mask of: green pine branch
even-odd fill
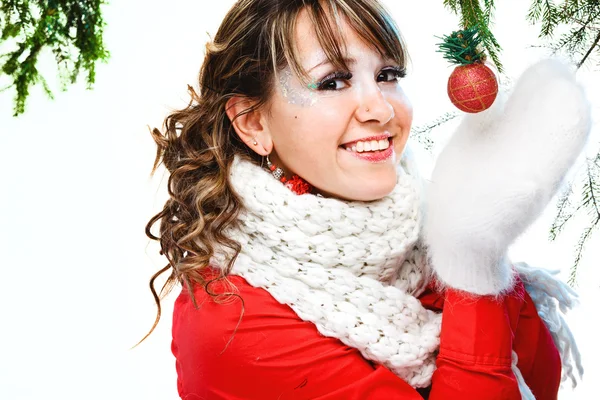
[[[583,57],[577,64],[577,68],[580,68],[587,60],[594,50],[595,48],[600,54],[600,30],[598,30],[598,33],[595,38],[592,44]]]
[[[582,183],[582,193],[576,208],[573,205],[573,199],[575,196],[571,186],[560,197],[557,204],[557,213],[550,230],[549,239],[553,242],[562,231],[565,225],[577,215],[583,213],[590,218],[586,227],[580,237],[575,248],[575,256],[573,265],[571,267],[568,281],[570,285],[575,286],[577,282],[577,272],[583,253],[585,246],[592,236],[593,232],[600,227],[600,152],[592,159],[587,160],[586,164],[585,173],[581,175]]]
[[[568,26],[568,30],[553,41],[550,45],[554,53],[564,52],[573,59],[577,59],[576,64],[578,69],[591,59],[594,52],[600,56],[600,0],[565,0],[561,6],[553,6],[552,11],[546,11],[554,14],[551,22],[542,22],[541,38],[552,38],[558,26]],[[593,159],[587,161],[585,171],[582,175],[582,188],[576,208],[567,213],[563,211],[563,202],[559,201],[557,214],[550,230],[550,239],[554,240],[561,232],[565,224],[577,215],[581,214],[586,215],[589,219],[586,227],[583,231],[575,247],[574,262],[570,269],[569,284],[573,286],[577,284],[577,273],[584,250],[594,231],[600,227],[600,212],[598,207],[600,203],[600,151]],[[543,7],[547,7],[547,1],[535,0],[529,15],[529,22],[534,23],[539,22],[543,17]],[[571,192],[566,194],[569,204],[574,203],[575,193]]]
[[[557,202],[557,213],[549,232],[549,240],[554,241],[563,230],[565,226],[582,207],[580,204],[575,210],[571,201],[573,193],[572,186],[572,182],[565,191],[560,196]]]
[[[578,267],[580,263],[583,253],[586,244],[591,237],[593,232],[597,227],[600,221],[600,219],[596,219],[591,225],[584,229],[576,246],[575,251],[575,260],[573,265],[570,270],[568,281],[568,284],[574,288],[577,284],[577,275]]]
[[[564,49],[569,55],[581,57],[577,62],[579,68],[592,56],[595,50],[600,56],[600,0],[564,0],[561,4],[551,0],[532,0],[526,18],[532,24],[540,24],[540,38],[553,39],[558,28],[562,26],[572,26],[569,32],[561,35],[551,47],[556,51]],[[444,6],[454,13],[459,16],[461,26],[466,29],[475,27],[479,29],[483,46],[500,72],[504,71],[499,58],[499,53],[502,49],[492,32],[490,26],[493,16],[495,5],[493,0],[443,0]]]
[[[540,37],[551,37],[553,34],[560,21],[559,12],[557,7],[552,0],[533,0],[526,18],[533,23],[541,21],[541,30]]]
[[[431,131],[436,128],[443,125],[448,122],[454,119],[458,116],[458,113],[452,112],[453,113],[448,112],[443,115],[437,118],[433,121],[424,125],[412,128],[411,135],[423,146],[425,150],[430,151],[432,150],[434,143],[430,135]]]
[[[527,18],[531,24],[541,23],[540,38],[552,39],[558,27],[563,26],[570,27],[568,31],[552,42],[549,47],[555,52],[563,51],[573,58],[579,57],[577,64],[578,69],[587,62],[596,50],[600,56],[600,0],[566,0],[558,6],[552,0],[533,0]]]
[[[495,7],[493,0],[483,0],[483,9],[480,0],[444,0],[444,5],[454,13],[460,17],[460,24],[465,29],[476,28],[479,32],[482,44],[485,49],[500,73],[503,73],[503,66],[499,57],[499,53],[502,49],[492,32],[490,27]]]
[[[80,73],[84,71],[88,89],[92,88],[95,81],[95,66],[98,61],[108,61],[109,53],[105,48],[103,41],[103,30],[105,25],[102,16],[101,9],[106,0],[4,0],[0,5],[0,44],[7,42],[14,45],[15,49],[0,56],[0,73],[9,76],[10,84],[1,90],[15,88],[14,115],[18,116],[24,112],[26,103],[31,87],[40,84],[48,96],[53,97],[52,91],[38,68],[39,57],[44,49],[50,49],[54,56],[59,69],[63,91],[70,84],[75,83]]]

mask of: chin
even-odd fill
[[[374,189],[368,192],[365,192],[361,199],[357,199],[357,200],[366,201],[373,201],[378,200],[390,194],[393,190],[395,186],[395,182],[394,184],[387,186]]]
[[[361,189],[348,191],[347,196],[343,197],[349,200],[362,201],[373,201],[378,200],[390,194],[396,185],[396,177],[393,178],[381,179],[375,182],[372,181],[367,183],[355,182],[352,186],[356,188],[358,184]]]
[[[310,182],[315,189],[315,192],[320,194],[325,197],[337,198],[342,200],[351,201],[365,201],[365,202],[378,200],[390,194],[394,189],[397,183],[397,173],[395,164],[389,167],[378,171],[371,171],[362,174],[352,173],[346,173],[337,179],[330,180],[331,184],[334,182],[338,184],[328,185],[323,182],[316,183]]]

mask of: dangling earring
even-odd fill
[[[266,157],[267,167],[271,172],[274,178],[281,182],[289,189],[293,192],[299,195],[309,193],[312,191],[312,186],[307,182],[296,174],[289,180],[284,176],[284,171],[280,168],[271,163],[268,154]]]
[[[270,159],[268,154],[266,157],[267,166],[270,171],[275,179],[279,180],[283,183],[285,183],[287,179],[286,179],[284,175],[284,171],[280,168],[271,163]]]

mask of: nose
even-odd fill
[[[395,116],[395,112],[393,106],[386,98],[378,85],[375,83],[362,90],[361,99],[358,103],[356,114],[357,119],[362,122],[375,121],[383,125],[390,121]]]

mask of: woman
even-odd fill
[[[212,42],[208,44],[200,78],[200,95],[191,90],[191,105],[167,117],[164,134],[154,129],[158,152],[155,166],[162,161],[170,172],[170,199],[146,227],[149,236],[158,240],[170,264],[154,276],[172,270],[164,290],[180,282],[183,287],[174,309],[172,350],[177,360],[178,390],[182,399],[520,399],[529,388],[538,399],[556,399],[561,369],[558,350],[519,278],[502,296],[473,297],[452,287],[436,291],[423,252],[419,250],[420,185],[406,148],[413,112],[399,79],[405,75],[407,54],[394,21],[376,0],[240,0],[228,12]],[[161,235],[153,236],[149,230],[159,221]],[[444,318],[440,337],[441,310]]]

